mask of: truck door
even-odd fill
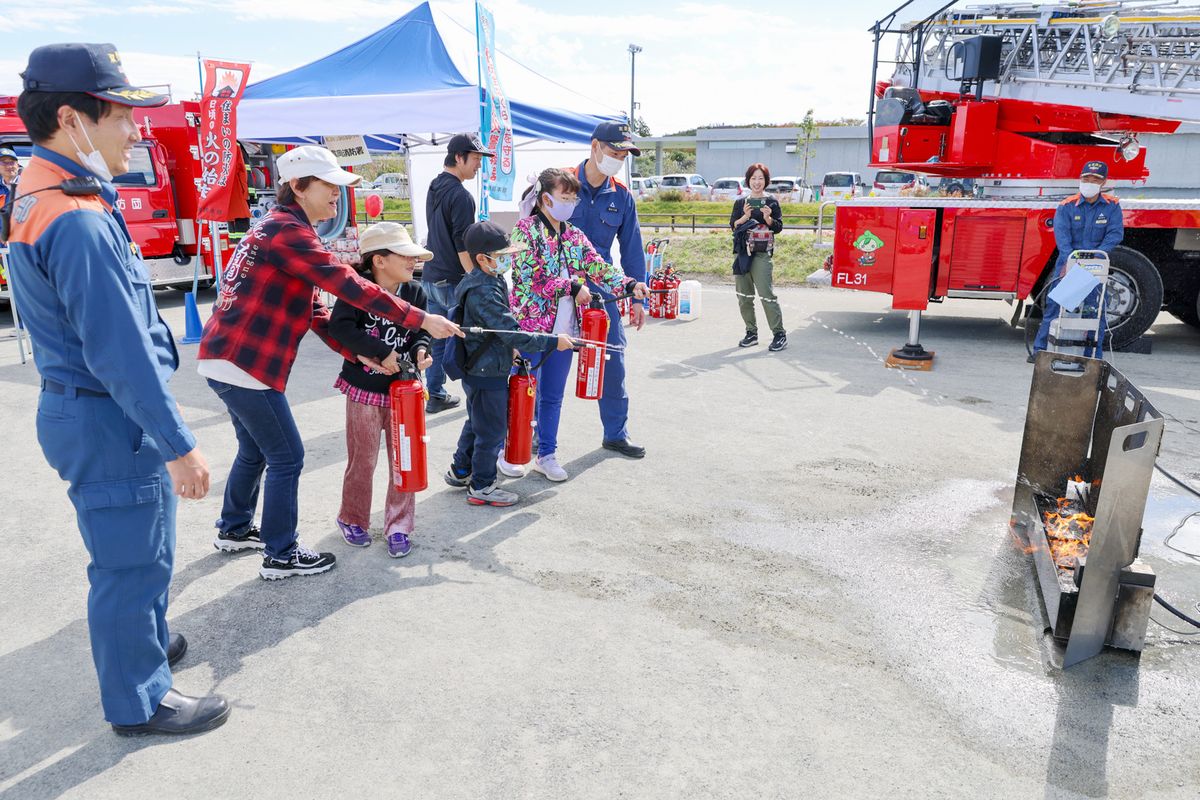
[[[949,292],[1015,292],[1021,261],[1028,209],[958,209],[954,223],[948,287]]]
[[[161,145],[153,141],[142,141],[132,148],[129,172],[114,178],[113,182],[118,190],[118,206],[126,221],[131,235],[146,259],[170,257],[177,238],[175,205],[166,167],[166,156]]]

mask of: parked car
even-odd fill
[[[976,196],[977,192],[977,185],[975,179],[971,178],[945,177],[939,181],[937,188],[937,194],[944,196],[958,196],[969,197]]]
[[[670,189],[701,196],[707,198],[711,187],[700,174],[692,173],[672,174],[663,176],[659,190],[665,190]]]
[[[872,195],[885,197],[900,196],[905,189],[929,189],[929,185],[925,178],[914,173],[905,172],[896,170],[880,170],[876,175],[873,185]]]
[[[770,184],[766,187],[766,191],[775,196],[781,202],[801,203],[812,202],[814,198],[813,188],[806,184],[802,178],[795,176],[776,176],[771,179]]]
[[[853,198],[865,194],[865,185],[862,181],[861,174],[853,172],[830,172],[825,174],[822,181],[821,196],[822,201]]]
[[[405,199],[409,197],[407,176],[401,173],[383,173],[373,181],[364,185],[357,190],[361,194],[376,194],[386,198],[394,198]]]
[[[744,179],[740,177],[727,177],[717,179],[711,186],[709,200],[735,200],[749,191]]]
[[[658,183],[653,177],[645,176],[640,176],[631,178],[630,190],[636,200],[649,200],[653,198],[657,191],[658,187]]]

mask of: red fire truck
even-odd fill
[[[1083,163],[1098,159],[1108,164],[1110,185],[1132,186],[1149,176],[1139,134],[1175,132],[1181,121],[1200,119],[1200,74],[1195,47],[1200,38],[1200,8],[1158,11],[1106,2],[1102,16],[1077,4],[996,4],[953,10],[954,2],[923,21],[893,27],[901,7],[875,25],[875,69],[870,119],[871,165],[957,180],[974,178],[977,196],[870,198],[841,201],[836,208],[831,271],[833,286],[892,294],[893,308],[910,311],[909,343],[897,355],[923,358],[918,339],[921,310],[946,298],[1004,299],[1018,304],[1012,322],[1019,322],[1024,301],[1031,301],[1026,326],[1035,326],[1040,317],[1041,292],[1057,259],[1052,217],[1060,200],[1074,192]],[[1133,347],[1164,308],[1191,325],[1200,327],[1200,200],[1122,199],[1126,238],[1112,253],[1106,310],[1114,347]],[[878,81],[881,42],[891,34],[898,38],[892,78]]]
[[[181,102],[154,109],[135,109],[135,120],[140,124],[143,140],[133,150],[129,172],[115,178],[120,207],[134,239],[142,251],[153,285],[190,291],[197,271],[201,288],[211,286],[222,264],[227,263],[233,248],[254,221],[274,205],[274,157],[285,151],[284,145],[238,142],[246,169],[234,174],[239,183],[234,192],[245,194],[250,217],[214,224],[197,220],[201,171],[198,134],[199,102]],[[351,210],[354,200],[352,190],[344,190],[338,217],[317,227],[322,239],[349,264],[357,260],[357,232]],[[16,97],[0,97],[0,146],[13,148],[24,163],[33,149],[16,110]],[[0,270],[0,294],[7,290]]]

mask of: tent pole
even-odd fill
[[[401,135],[401,142],[404,149],[405,169],[410,205],[410,211],[413,207],[412,202],[414,193],[411,151],[407,136]],[[414,212],[411,222],[413,230],[414,240],[417,241],[417,228],[415,214]]]

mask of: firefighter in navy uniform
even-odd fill
[[[1107,165],[1100,161],[1089,161],[1083,167],[1080,178],[1080,192],[1063,200],[1056,211],[1053,224],[1058,254],[1053,281],[1058,282],[1065,273],[1065,266],[1071,253],[1076,250],[1099,250],[1111,255],[1112,249],[1123,241],[1123,217],[1118,197],[1103,192],[1108,173]],[[1047,348],[1050,323],[1062,312],[1060,306],[1049,297],[1047,292],[1043,317],[1033,346],[1034,354]],[[1100,325],[1097,334],[1096,358],[1102,358],[1105,327],[1104,309],[1100,309]],[[1100,287],[1084,303],[1094,305],[1099,296]],[[1027,360],[1032,363],[1035,356],[1031,354]]]
[[[230,713],[226,701],[218,696],[188,697],[174,690],[170,665],[184,656],[186,641],[168,632],[166,612],[174,558],[176,495],[197,500],[209,491],[209,469],[166,384],[179,363],[172,335],[157,311],[148,274],[119,209],[113,177],[128,171],[130,154],[140,137],[131,108],[165,105],[167,97],[128,85],[116,48],[108,44],[60,44],[40,47],[31,52],[17,109],[35,146],[12,207],[9,243],[12,288],[35,346],[42,385],[36,420],[38,439],[47,460],[65,481],[89,557],[88,626],[104,715],[118,735],[198,733],[221,725]]]
[[[578,202],[569,222],[583,232],[598,253],[610,264],[615,263],[611,253],[615,241],[619,247],[622,269],[627,277],[626,283],[639,301],[647,297],[645,257],[635,201],[629,189],[613,177],[622,170],[628,155],[639,156],[641,151],[635,145],[628,124],[600,123],[593,133],[589,158],[574,169],[580,184]],[[632,442],[628,433],[629,396],[626,390],[624,350],[627,340],[617,303],[605,302],[610,321],[607,342],[618,349],[609,352],[609,360],[604,372],[603,389],[598,405],[603,428],[602,446],[631,458],[645,457],[645,448]],[[633,305],[633,325],[640,330],[644,323],[644,308],[640,302]],[[593,283],[589,288],[607,302],[613,299],[613,294]]]

